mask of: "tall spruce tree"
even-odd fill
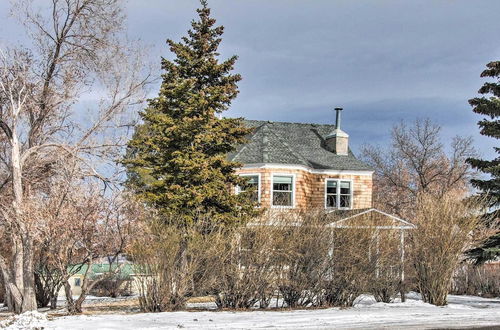
[[[139,114],[144,122],[137,127],[134,136],[129,142],[129,151],[124,162],[128,172],[128,184],[144,201],[157,209],[163,218],[181,227],[196,223],[200,219],[210,218],[210,226],[229,226],[243,222],[255,214],[254,204],[247,194],[233,194],[230,189],[236,185],[245,185],[245,180],[234,173],[239,164],[227,160],[226,155],[245,139],[250,130],[243,125],[243,119],[218,118],[223,111],[227,110],[238,93],[237,82],[241,80],[241,75],[232,73],[237,55],[219,63],[218,47],[224,30],[223,26],[214,26],[216,21],[212,18],[206,0],[201,0],[201,8],[196,9],[200,19],[191,21],[192,27],[180,42],[166,40],[176,58],[172,61],[162,58],[163,79],[158,97],[149,100],[149,106]]]
[[[487,64],[487,69],[481,73],[481,77],[488,77],[493,78],[497,81],[491,82],[486,82],[477,92],[486,96],[472,98],[469,102],[475,113],[487,116],[490,118],[485,118],[478,122],[481,134],[496,139],[500,139],[500,61],[495,61]],[[494,147],[495,151],[499,156],[492,160],[476,159],[468,159],[469,164],[484,174],[485,178],[472,180],[473,186],[479,189],[490,201],[491,211],[485,215],[485,219],[490,221],[496,219],[500,216],[500,151],[500,147]],[[500,231],[497,234],[489,238],[482,247],[472,250],[470,254],[478,262],[482,262],[496,258],[500,256]]]

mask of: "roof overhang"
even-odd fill
[[[372,170],[351,170],[347,169],[343,170],[331,169],[315,169],[302,165],[283,164],[269,163],[256,163],[254,164],[246,164],[239,168],[244,169],[279,169],[300,170],[305,171],[309,173],[316,174],[339,175],[360,175],[369,176],[373,175],[374,171]]]

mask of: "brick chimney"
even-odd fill
[[[340,126],[341,120],[340,115],[343,108],[335,108],[336,113],[336,117],[335,130],[331,133],[325,138],[325,143],[326,149],[339,155],[348,155],[348,141],[349,137],[348,134],[341,130]]]

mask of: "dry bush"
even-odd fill
[[[329,263],[330,275],[324,286],[323,305],[346,307],[352,306],[355,300],[361,293],[366,292],[372,293],[378,301],[391,302],[401,287],[401,272],[404,265],[401,260],[401,230],[396,230],[398,223],[382,214],[369,212],[356,215],[356,212],[350,212],[351,216],[342,212],[335,212],[332,217],[331,253]]]
[[[103,280],[99,280],[92,288],[89,292],[91,295],[101,297],[110,297],[115,298],[121,296],[131,296],[131,287],[130,289],[131,278],[128,276],[122,276],[117,274]]]
[[[451,293],[462,295],[473,295],[487,297],[500,297],[500,263],[488,263],[480,265],[475,265],[468,263],[464,263],[456,270],[452,282]]]
[[[118,262],[118,256],[123,253],[135,232],[135,220],[141,212],[141,207],[119,191],[104,193],[100,186],[82,180],[76,183],[70,175],[66,181],[62,175],[56,181],[54,177],[50,189],[46,196],[33,197],[26,201],[30,216],[29,221],[36,224],[38,233],[36,254],[37,260],[35,275],[38,301],[42,307],[50,302],[52,308],[56,308],[57,296],[60,289],[64,288],[66,296],[66,305],[70,313],[81,313],[84,300],[91,289],[100,281],[114,276],[120,271],[121,267]],[[84,269],[80,295],[75,299],[69,281],[72,275]],[[102,263],[104,258],[108,264],[114,265],[97,278],[90,279],[92,266],[97,263]]]
[[[328,218],[324,211],[310,211],[297,213],[283,213],[278,217],[279,225],[283,227],[281,239],[279,264],[276,265],[279,276],[278,285],[279,291],[288,307],[309,306],[317,306],[321,304],[322,285],[329,272],[330,260],[329,255],[331,240],[331,230],[325,226]]]
[[[447,297],[454,271],[459,265],[465,251],[478,245],[489,235],[481,220],[481,216],[484,203],[480,200],[474,199],[462,200],[451,194],[446,194],[441,197],[423,194],[418,197],[418,205],[414,222],[418,227],[411,231],[409,241],[411,256],[411,261],[415,270],[416,285],[422,296],[423,301],[440,306],[447,304]]]
[[[160,312],[168,310],[174,310],[183,307],[185,300],[184,296],[189,284],[185,275],[185,281],[179,283],[173,279],[178,277],[176,270],[179,261],[181,234],[176,227],[167,227],[161,224],[149,225],[149,231],[142,237],[136,241],[131,250],[135,263],[135,273],[139,275],[136,278],[140,294],[139,301],[141,310],[145,312]]]
[[[371,226],[364,225],[359,228],[332,227],[327,225],[336,219],[322,211],[301,212],[274,212],[243,227],[207,232],[194,227],[187,230],[151,221],[145,230],[146,234],[138,239],[131,252],[137,267],[136,276],[140,291],[140,304],[143,311],[162,311],[179,309],[183,307],[188,297],[194,295],[213,295],[218,308],[247,309],[256,307],[267,308],[273,298],[282,298],[286,307],[352,306],[356,298],[363,292],[371,291],[382,301],[391,301],[399,289],[400,273],[399,232],[389,231],[378,232]]]
[[[141,310],[148,312],[159,312],[183,309],[190,295],[195,291],[194,284],[195,278],[199,278],[197,282],[202,286],[207,272],[212,270],[212,267],[201,267],[214,252],[215,247],[219,246],[220,233],[206,233],[200,232],[199,228],[181,228],[155,220],[149,222],[144,228],[144,233],[137,239],[129,251],[135,263],[135,280],[140,292],[139,302]]]
[[[276,265],[280,256],[279,244],[283,227],[275,226],[252,226],[241,228],[230,234],[219,239],[219,248],[214,249],[215,256],[210,264],[213,269],[210,273],[213,279],[209,293],[214,295],[216,303],[219,308],[251,308],[258,304],[260,308],[267,308],[275,291]]]
[[[287,307],[352,306],[356,298],[363,292],[372,291],[380,301],[392,301],[400,288],[401,255],[399,250],[400,238],[398,231],[387,230],[375,231],[373,220],[360,218],[362,228],[336,228],[327,225],[337,218],[322,211],[311,210],[299,212],[274,212],[253,223],[248,227],[237,230],[233,236],[225,236],[217,241],[221,246],[213,251],[218,254],[212,261],[204,264],[207,268],[213,267],[212,289],[210,293],[215,295],[217,304],[221,308],[253,308],[258,302],[261,307],[267,307],[277,291]]]
[[[396,296],[402,289],[401,276],[402,268],[404,265],[401,260],[401,245],[400,241],[401,237],[401,232],[396,230],[381,230],[375,233],[375,241],[371,243],[373,247],[370,252],[370,261],[369,265],[370,271],[374,275],[371,279],[368,286],[368,291],[374,295],[376,301],[388,303],[392,302]]]
[[[369,228],[360,229],[350,228],[336,228],[332,233],[333,247],[331,253],[330,269],[331,273],[328,279],[324,284],[324,292],[323,303],[328,306],[351,307],[358,296],[367,290],[369,281],[375,276],[369,255],[375,231]]]

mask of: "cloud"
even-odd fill
[[[332,107],[339,106],[345,107],[343,122],[355,146],[368,141],[386,141],[392,124],[402,119],[412,120],[417,117],[429,117],[443,126],[443,135],[448,139],[457,134],[475,136],[477,147],[490,156],[493,142],[478,135],[476,123],[480,118],[472,113],[467,103],[484,81],[479,76],[486,63],[500,57],[500,45],[498,41],[500,1],[441,0],[429,1],[397,0],[317,0],[313,1],[293,0],[260,0],[244,1],[210,0],[213,15],[225,28],[221,50],[223,58],[236,54],[240,56],[236,69],[244,78],[240,85],[240,95],[227,115],[260,119],[325,123],[333,121]],[[185,34],[191,20],[196,17],[195,9],[199,3],[194,0],[150,0],[127,2],[128,30],[132,37],[139,38],[152,47],[150,56],[159,62],[161,56],[172,58],[164,41],[168,38],[178,40]],[[9,23],[1,29],[0,38],[4,38],[6,33],[17,34]],[[0,11],[4,11],[4,5],[0,5]]]

